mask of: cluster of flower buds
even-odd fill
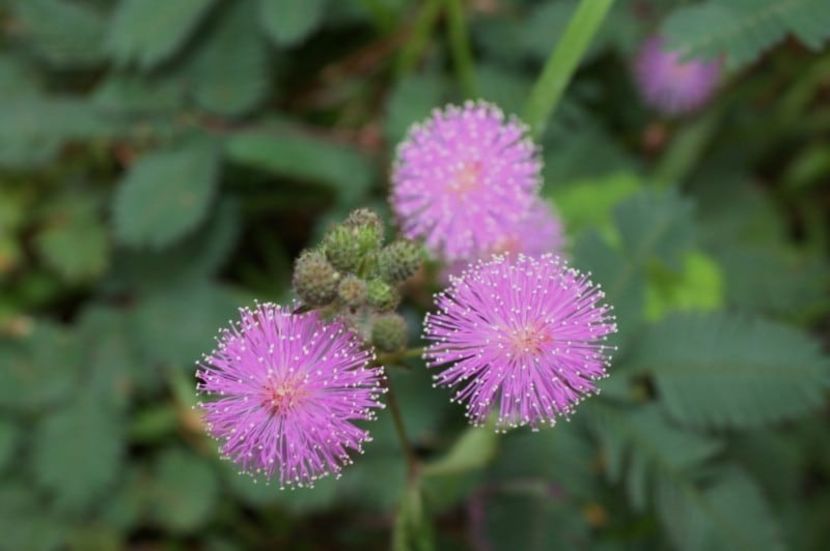
[[[324,237],[319,247],[304,251],[296,261],[293,276],[294,289],[307,308],[328,308],[331,312],[348,314],[352,319],[361,321],[365,333],[379,350],[389,352],[403,348],[406,343],[406,322],[394,312],[400,301],[399,287],[421,267],[423,253],[421,245],[409,240],[397,240],[384,246],[385,235],[383,223],[377,214],[368,209],[360,209],[352,212],[344,222],[332,228]]]

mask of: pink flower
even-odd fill
[[[552,254],[538,257],[519,256],[515,261],[501,255],[475,264],[436,298],[437,313],[428,315],[425,322],[425,338],[432,343],[424,353],[428,367],[446,367],[434,378],[439,385],[459,387],[452,401],[466,402],[467,415],[474,424],[482,424],[492,408],[497,410],[497,423],[500,428],[527,425],[535,428],[544,423],[554,424],[558,416],[566,416],[587,396],[596,392],[595,381],[606,376],[610,346],[603,344],[609,334],[616,332],[616,324],[608,306],[601,303],[604,293],[587,278]]]
[[[370,440],[369,433],[355,425],[353,421],[374,419],[374,409],[383,407],[378,400],[383,391],[383,368],[370,366],[374,355],[364,348],[359,339],[340,322],[324,322],[316,312],[297,314],[268,302],[252,309],[241,309],[241,321],[222,331],[216,350],[204,357],[197,372],[199,392],[212,399],[200,403],[209,434],[220,441],[220,452],[250,474],[271,477],[278,473],[281,487],[312,485],[316,479],[331,473],[338,475],[344,465],[351,463],[349,451],[361,452],[362,444]]]
[[[524,217],[535,200],[540,183],[541,162],[536,147],[527,136],[527,128],[515,119],[506,120],[500,108],[483,102],[468,102],[463,107],[451,106],[438,110],[423,125],[415,125],[404,142],[399,146],[392,181],[391,203],[407,239],[424,239],[428,249],[446,260],[474,258],[496,246],[500,239]]]
[[[642,96],[651,107],[665,114],[674,115],[694,111],[707,102],[715,90],[720,80],[721,64],[717,61],[703,61],[695,60],[681,61],[681,54],[666,49],[662,37],[653,37],[645,42],[638,55],[635,69],[637,82]]]

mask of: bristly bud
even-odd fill
[[[368,282],[367,290],[368,294],[367,299],[370,305],[379,311],[390,311],[396,308],[400,300],[400,296],[396,289],[386,282],[380,279],[374,279]]]
[[[420,268],[422,261],[422,249],[420,245],[410,240],[398,240],[387,246],[382,249],[379,255],[378,266],[382,277],[387,281],[391,283],[401,283],[413,275]]]
[[[295,290],[304,303],[310,306],[325,306],[336,298],[340,275],[337,271],[326,259],[325,255],[318,251],[308,250],[302,253],[295,263],[292,283]]]
[[[401,316],[395,313],[387,313],[375,317],[372,327],[371,338],[373,344],[382,352],[394,352],[404,348],[407,340],[407,325],[405,319]]]
[[[353,307],[360,306],[366,302],[368,293],[366,282],[355,275],[348,275],[340,281],[338,288],[338,297],[347,305]]]
[[[360,263],[364,247],[357,235],[359,230],[355,228],[351,228],[344,225],[338,225],[326,234],[323,241],[323,247],[328,261],[337,269],[344,272],[355,272]]]
[[[369,209],[361,208],[351,212],[345,221],[344,225],[351,228],[356,228],[365,230],[368,235],[372,235],[376,240],[376,246],[380,246],[384,239],[385,235],[383,222],[375,212]]]

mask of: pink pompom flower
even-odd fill
[[[541,163],[537,148],[527,136],[527,127],[515,119],[506,119],[499,107],[483,102],[467,102],[463,107],[451,106],[438,110],[423,124],[413,126],[404,142],[399,146],[392,179],[391,204],[401,224],[403,234],[409,239],[424,239],[428,249],[445,260],[475,258],[493,248],[503,236],[523,218],[535,200],[540,184]]]
[[[585,276],[552,254],[538,257],[519,256],[515,261],[501,255],[473,265],[445,291],[436,296],[437,313],[427,315],[424,336],[431,343],[423,353],[428,367],[445,367],[435,378],[437,385],[459,387],[452,401],[466,402],[467,415],[474,424],[482,424],[492,409],[496,411],[498,428],[526,425],[536,428],[546,423],[553,425],[559,416],[568,416],[586,396],[596,393],[595,381],[605,377],[612,347],[605,344],[608,336],[617,330],[610,306],[602,304],[604,293]]]
[[[383,368],[371,366],[374,356],[342,322],[324,322],[316,312],[294,314],[290,309],[268,303],[240,310],[242,319],[221,332],[216,350],[203,358],[197,371],[199,392],[211,399],[200,402],[208,432],[219,441],[221,454],[237,463],[243,471],[256,476],[279,477],[280,486],[310,486],[318,479],[331,473],[338,475],[344,465],[351,463],[349,451],[362,452],[362,444],[370,440],[369,432],[355,425],[354,421],[374,419],[374,409],[383,407],[379,400],[384,391]]]
[[[693,60],[681,61],[681,54],[667,50],[662,38],[655,36],[646,41],[637,56],[635,70],[637,83],[641,94],[648,105],[667,115],[675,115],[694,111],[707,102],[714,92],[720,80],[721,66],[720,61],[709,61]]]

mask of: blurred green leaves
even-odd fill
[[[180,2],[170,2],[166,0],[126,0],[118,3],[109,28],[107,46],[114,61],[120,66],[134,64],[143,69],[149,69],[170,58],[185,42],[191,35],[199,23],[204,19],[215,0],[184,0]]]
[[[91,393],[81,393],[65,407],[42,420],[34,436],[34,470],[36,479],[42,487],[55,496],[57,506],[62,509],[77,510],[86,508],[98,501],[115,480],[123,455],[123,430],[119,424],[119,419],[99,403]]]
[[[738,69],[754,61],[766,50],[784,38],[787,34],[792,33],[806,46],[818,51],[830,36],[830,17],[821,0],[709,0],[709,1],[675,10],[664,23],[663,31],[671,47],[678,50],[683,56],[713,58],[724,56],[728,67],[732,69]]]
[[[228,160],[280,176],[322,184],[334,191],[346,205],[350,205],[365,195],[373,179],[372,167],[365,155],[351,147],[321,139],[288,125],[278,125],[237,133],[227,141],[225,150]]]
[[[206,140],[193,140],[166,151],[155,152],[144,156],[133,165],[120,186],[114,202],[114,217],[116,236],[122,243],[133,246],[145,246],[156,248],[169,244],[192,230],[205,216],[216,191],[219,175],[219,159],[216,145]]]
[[[310,34],[321,22],[326,6],[327,0],[259,0],[261,21],[268,34],[277,45],[286,46],[294,45],[300,42]]]
[[[165,452],[158,458],[154,467],[155,476],[151,492],[151,515],[155,523],[174,532],[185,533],[205,524],[212,510],[215,506],[219,495],[219,491],[215,471],[203,460],[194,454],[176,449],[172,449]]]
[[[830,365],[817,344],[796,329],[780,324],[763,320],[750,320],[721,313],[708,314],[693,314],[672,316],[652,327],[641,337],[631,354],[630,363],[636,370],[646,370],[654,375],[661,402],[673,418],[682,423],[698,427],[753,427],[802,415],[823,403],[830,383]]]

